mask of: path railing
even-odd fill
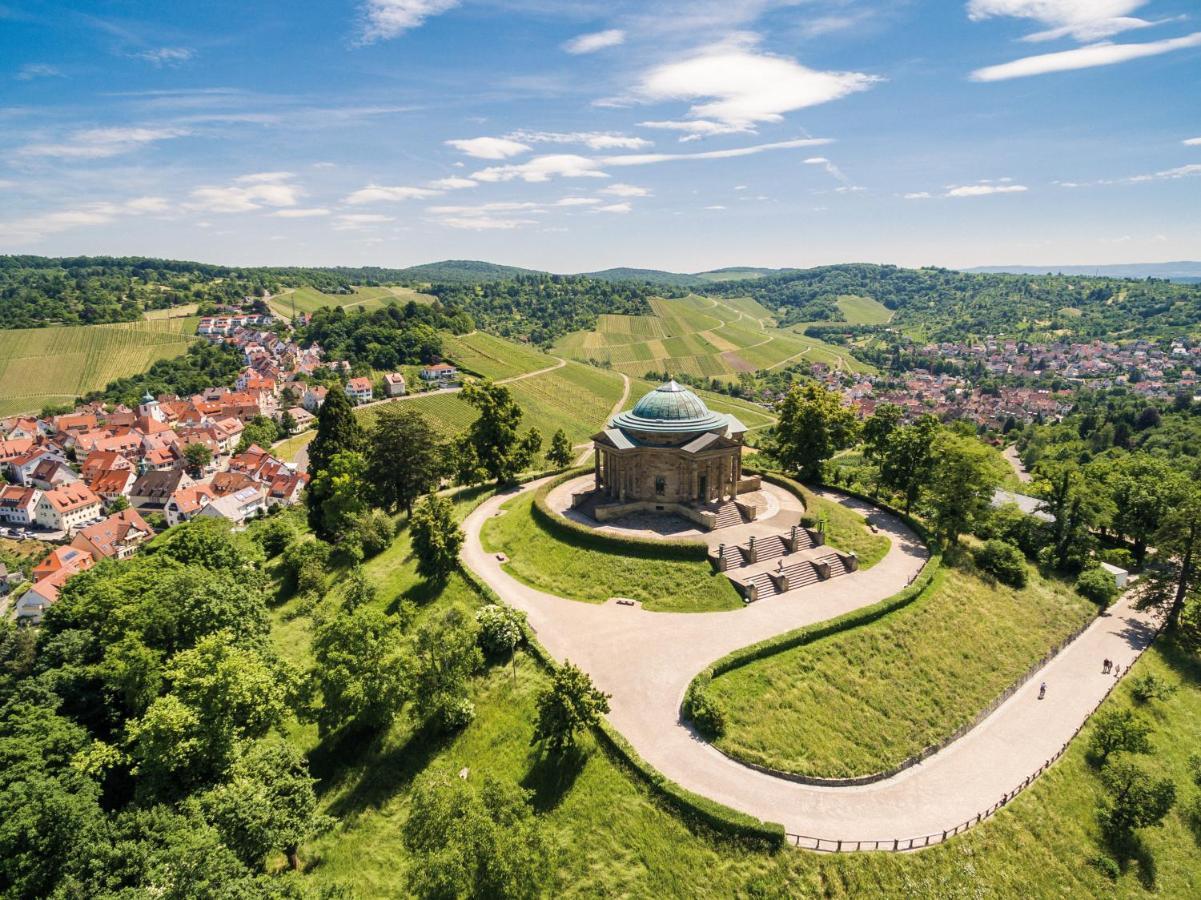
[[[1034,772],[1028,776],[1016,787],[1002,796],[996,803],[972,817],[946,830],[913,837],[876,840],[833,839],[808,836],[786,832],[786,841],[799,848],[825,852],[881,851],[894,852],[913,851],[940,844],[991,817],[1027,788],[1060,758],[1121,681],[1115,677],[1105,692],[1062,746]],[[1136,661],[1158,636],[1163,626],[1161,622],[1145,646],[1135,656]],[[1127,675],[1133,664],[1125,669]]]

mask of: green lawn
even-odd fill
[[[1047,650],[1090,619],[1096,609],[1062,582],[1041,577],[1032,567],[1028,588],[1017,590],[984,579],[969,568],[947,567],[936,576],[935,586],[927,596],[870,625],[854,629],[760,660],[715,678],[710,691],[727,709],[728,729],[717,745],[735,756],[783,770],[825,777],[845,777],[886,771],[970,721]]]
[[[506,570],[521,581],[539,589],[570,599],[599,603],[614,597],[642,600],[645,609],[659,611],[708,611],[741,608],[743,602],[725,575],[713,572],[707,562],[656,559],[611,553],[573,545],[549,533],[531,515],[533,491],[523,494],[504,504],[507,514],[487,520],[481,533],[484,546],[490,551],[504,552],[509,559]]]
[[[825,521],[827,543],[840,550],[857,553],[861,569],[867,569],[876,564],[887,554],[891,541],[886,535],[871,532],[862,516],[838,503],[810,493],[805,500],[807,512]]]

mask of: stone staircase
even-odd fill
[[[778,558],[786,555],[789,551],[782,537],[777,535],[773,535],[755,540],[754,546],[757,563]]]
[[[724,561],[727,569],[739,568],[747,564],[743,551],[740,546],[729,544],[725,544],[721,546],[721,557]]]
[[[770,573],[764,572],[752,576],[746,583],[755,587],[754,595],[756,600],[761,600],[777,596],[779,593],[775,582]]]
[[[829,564],[829,577],[831,578],[846,574],[849,571],[842,557],[834,552],[820,557],[817,561]]]
[[[716,517],[714,525],[714,530],[743,524],[745,520],[737,504],[733,501],[727,501],[718,505],[711,505],[705,508],[714,513]]]
[[[785,566],[782,573],[787,579],[788,587],[792,590],[815,583],[821,579],[816,569],[811,562],[806,561]]]

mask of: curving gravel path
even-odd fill
[[[599,687],[612,694],[610,719],[644,759],[682,787],[767,821],[782,823],[790,833],[832,840],[865,841],[902,839],[949,830],[987,809],[1038,769],[1068,741],[1114,683],[1112,677],[1100,674],[1102,658],[1115,659],[1125,670],[1154,636],[1150,617],[1133,611],[1127,598],[1117,604],[975,729],[926,761],[882,782],[855,787],[819,787],[803,785],[755,771],[719,753],[680,721],[679,707],[690,680],[709,663],[736,649],[777,634],[831,618],[889,597],[905,586],[922,568],[928,553],[915,534],[899,520],[855,499],[830,495],[849,509],[868,514],[893,543],[887,555],[876,566],[734,611],[709,613],[647,612],[638,607],[587,604],[553,596],[518,582],[480,545],[480,528],[515,492],[488,499],[466,519],[462,560],[509,604],[526,612],[539,640],[557,660],[570,660],[588,672]],[[1040,681],[1049,684],[1046,700],[1036,700]],[[523,486],[520,491],[536,490],[546,479]]]

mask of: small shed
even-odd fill
[[[1118,566],[1106,562],[1102,562],[1099,567],[1112,576],[1118,589],[1123,590],[1127,587],[1129,576],[1128,571]]]

